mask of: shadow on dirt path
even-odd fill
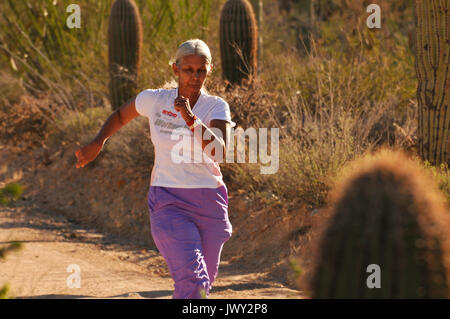
[[[16,253],[11,253],[6,260],[0,262],[0,286],[9,282],[12,296],[17,298],[58,299],[89,298],[171,298],[173,290],[173,283],[163,259],[157,251],[135,246],[122,242],[118,238],[104,235],[89,229],[84,228],[64,217],[53,214],[47,214],[31,205],[21,206],[19,201],[14,207],[0,208],[0,246],[14,240],[23,242],[23,249]],[[209,298],[236,298],[243,299],[252,298],[256,299],[267,298],[301,298],[299,291],[288,288],[279,283],[268,281],[262,273],[248,273],[228,262],[222,262],[218,276]],[[69,288],[68,279],[73,273],[69,265],[78,265],[80,272],[80,288]]]

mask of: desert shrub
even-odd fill
[[[4,247],[0,247],[0,260],[5,259],[7,254],[22,249],[22,243],[20,242],[11,242],[6,245],[6,247],[4,244]],[[9,299],[11,298],[10,293],[10,285],[8,284],[4,284],[0,289],[0,299]]]
[[[287,34],[286,39],[277,38],[279,34],[268,33],[270,49],[264,48],[264,66],[259,82],[250,89],[241,88],[219,93],[229,102],[236,122],[245,129],[249,127],[276,127],[280,129],[280,166],[278,172],[272,175],[261,175],[257,164],[234,164],[225,169],[232,183],[242,185],[249,189],[249,196],[255,199],[259,198],[265,203],[273,203],[294,206],[301,202],[311,207],[323,206],[335,175],[348,162],[382,145],[413,150],[416,142],[416,103],[414,99],[416,84],[412,54],[407,47],[406,36],[399,35],[401,41],[390,39],[381,34],[372,37],[370,46],[365,42],[366,30],[362,29],[355,33],[335,29],[337,17],[330,17],[329,21],[320,23],[320,37],[311,37],[311,51],[305,56],[288,44],[294,42]],[[395,47],[395,54],[386,49]]]
[[[11,202],[16,200],[19,199],[23,192],[23,186],[18,183],[10,183],[5,186],[6,187],[0,188],[0,204],[5,206],[10,204]]]

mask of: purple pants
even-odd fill
[[[148,204],[150,215],[152,237],[161,254],[165,259],[174,282],[174,288],[173,298],[180,299],[202,298],[202,290],[207,297],[217,275],[223,244],[230,238],[232,231],[232,226],[229,221],[227,212],[228,204],[227,188],[223,186],[216,188],[178,188],[151,186],[148,193]]]

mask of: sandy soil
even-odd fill
[[[5,260],[0,261],[0,286],[9,282],[12,297],[19,298],[172,298],[173,282],[169,275],[163,258],[155,251],[123,244],[114,237],[106,236],[81,227],[61,216],[46,213],[38,209],[21,205],[19,200],[13,207],[0,208],[0,247],[13,239],[23,242],[23,248],[18,252],[10,253]],[[264,273],[253,273],[227,262],[222,262],[218,278],[209,298],[301,298],[300,292],[286,287],[279,283],[267,280]],[[73,274],[66,269],[72,264],[80,266],[80,288],[68,288],[67,278]]]

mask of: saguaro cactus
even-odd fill
[[[220,21],[220,43],[222,63],[223,75],[224,79],[228,80],[231,84],[241,84],[243,79],[250,79],[256,75],[257,67],[257,38],[258,32],[254,12],[250,3],[246,0],[228,0],[222,9]]]
[[[449,163],[450,146],[449,142],[450,136],[450,111],[449,107],[450,93],[450,0],[415,0],[416,18],[416,39],[415,43],[416,61],[416,71],[418,79],[417,95],[419,112],[418,132],[419,136],[419,152],[422,158],[436,165],[442,163]]]
[[[318,256],[311,283],[312,298],[447,298],[449,291],[449,255],[450,251],[447,236],[449,226],[449,217],[445,205],[445,201],[434,185],[423,174],[419,165],[409,161],[405,156],[389,152],[361,162],[337,189],[337,193],[331,203],[331,214],[330,223],[325,232],[320,243]],[[367,272],[368,266],[374,264],[380,267],[380,286],[376,288],[370,287],[367,283],[372,271]]]
[[[140,64],[143,36],[141,20],[137,6],[133,0],[116,0],[113,4],[111,9],[108,32],[109,48],[110,91],[112,108],[116,109],[137,93],[137,78]]]
[[[258,35],[258,48],[257,52],[258,66],[258,72],[262,71],[261,70],[262,61],[263,55],[263,6],[263,0],[252,0],[251,2],[254,9],[256,21],[257,21]]]

